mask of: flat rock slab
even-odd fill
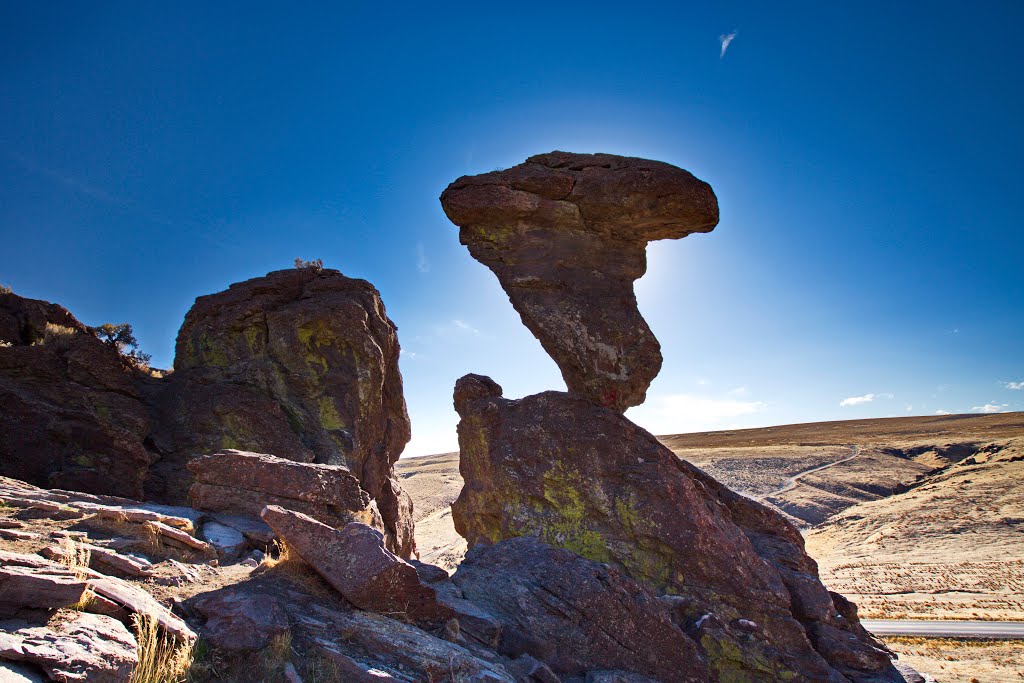
[[[106,616],[78,612],[74,617],[53,627],[29,627],[0,633],[0,659],[24,662],[39,667],[53,680],[72,682],[105,683],[127,683],[138,661],[137,640],[121,622]]]
[[[188,468],[198,482],[256,491],[291,499],[337,506],[347,509],[361,509],[367,506],[371,497],[359,487],[359,482],[347,467],[298,462],[266,454],[226,449],[212,454],[196,457],[188,463]]]
[[[451,611],[438,604],[434,590],[421,582],[415,568],[385,548],[383,535],[369,526],[353,522],[338,531],[307,516],[275,506],[267,506],[261,516],[288,545],[350,602],[360,608],[394,616],[400,615],[415,620],[444,621],[455,615]]]
[[[87,588],[87,583],[72,572],[61,568],[45,566],[26,566],[6,565],[0,567],[0,616],[9,616],[23,609],[36,609],[53,610],[76,604],[80,601]]]
[[[237,529],[215,522],[209,521],[203,524],[200,534],[203,540],[215,549],[220,559],[229,560],[237,558],[247,546],[246,538]]]

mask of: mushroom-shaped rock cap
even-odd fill
[[[718,224],[718,202],[710,186],[684,170],[663,162],[614,155],[555,152],[530,157],[526,162],[506,170],[459,178],[440,195],[447,217],[460,228],[460,241],[468,247],[472,256],[492,269],[523,321],[557,363],[571,392],[620,411],[643,402],[647,388],[662,366],[660,346],[637,309],[632,283],[646,271],[646,244],[653,240],[685,237],[693,232],[709,232]]]

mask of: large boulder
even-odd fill
[[[262,518],[286,544],[352,604],[362,609],[421,622],[440,623],[454,617],[454,612],[438,603],[434,589],[422,582],[413,566],[385,548],[383,535],[367,525],[353,522],[342,529],[334,529],[300,513],[272,505],[263,509]]]
[[[671,620],[670,611],[650,590],[602,564],[561,549],[556,549],[532,537],[519,537],[490,546],[478,546],[471,550],[453,578],[468,600],[492,613],[504,626],[499,651],[510,658],[527,654],[545,663],[559,675],[583,675],[592,670],[620,669],[678,683],[709,681],[708,666],[698,647]]]
[[[662,364],[660,345],[638,310],[632,283],[646,271],[646,244],[653,240],[681,238],[696,232],[710,232],[718,222],[718,202],[710,186],[682,169],[662,162],[604,154],[551,153],[533,156],[514,168],[458,178],[441,194],[442,207],[451,221],[460,227],[460,240],[475,258],[493,271],[524,322],[559,366],[570,392],[619,411],[643,402],[646,391]]]
[[[374,502],[349,470],[343,466],[297,462],[265,454],[226,449],[213,454],[195,458],[186,465],[195,478],[189,493],[190,503],[199,509],[258,519],[265,505],[277,505],[306,514],[329,526],[338,527],[353,522],[359,522],[383,529],[381,517]]]
[[[151,457],[143,443],[149,430],[147,414],[134,384],[136,372],[111,345],[99,339],[63,307],[43,301],[29,299],[10,293],[0,293],[0,426],[0,474],[38,485],[141,498]]]
[[[900,681],[887,655],[857,624],[855,613],[841,614],[818,578],[815,562],[805,554],[799,532],[780,515],[731,491],[674,455],[651,435],[618,413],[565,393],[549,392],[512,401],[501,397],[501,388],[489,378],[471,375],[457,382],[454,405],[459,414],[460,471],[466,483],[452,510],[456,528],[472,546],[493,544],[519,536],[535,536],[547,543],[609,565],[657,591],[676,596],[672,603],[677,621],[699,647],[714,680]]]
[[[155,467],[149,490],[154,497],[183,500],[190,482],[183,468],[189,458],[227,448],[269,453],[294,461],[346,466],[377,505],[383,518],[389,547],[404,558],[415,554],[411,501],[394,478],[393,466],[411,435],[403,394],[396,327],[388,318],[379,294],[371,284],[328,269],[298,268],[279,271],[230,286],[226,291],[198,298],[179,330],[173,374],[165,381],[146,386],[146,395],[157,420],[152,442],[164,457]]]

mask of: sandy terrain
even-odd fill
[[[920,671],[929,673],[940,683],[964,682],[991,683],[1019,683],[1024,680],[1024,641],[994,641],[939,638],[919,638],[889,637],[884,639],[887,646],[899,655],[900,660]]]

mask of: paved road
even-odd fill
[[[969,637],[1011,639],[1024,639],[1024,622],[986,621],[961,621],[939,620],[935,621],[919,620],[871,620],[865,619],[860,622],[866,629],[877,635],[931,636],[936,637]]]

